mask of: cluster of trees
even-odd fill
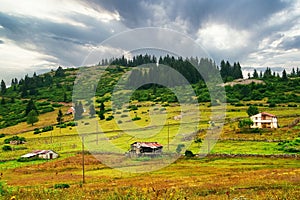
[[[222,61],[219,69],[215,62],[210,59],[204,58],[198,59],[197,57],[193,57],[184,59],[181,57],[176,58],[173,56],[167,55],[163,57],[161,55],[158,59],[154,56],[152,56],[145,54],[147,55],[139,55],[135,56],[131,59],[127,59],[123,56],[120,58],[112,59],[110,65],[118,65],[128,67],[134,67],[146,64],[151,66],[151,71],[144,71],[136,72],[132,75],[134,80],[131,82],[140,82],[135,78],[139,77],[144,80],[152,80],[153,71],[155,71],[155,75],[158,80],[164,80],[167,78],[172,79],[172,77],[176,76],[174,73],[170,75],[170,71],[165,71],[165,69],[161,69],[158,65],[165,65],[174,69],[186,78],[191,84],[199,82],[199,80],[204,80],[203,77],[209,78],[209,75],[217,73],[220,69],[221,76],[224,81],[228,81],[239,78],[243,78],[240,64],[238,62],[233,64],[233,66],[228,62]],[[108,64],[105,60],[102,60],[103,65]],[[153,67],[156,63],[158,66],[157,68]],[[173,78],[172,82],[173,82],[178,78]],[[177,85],[181,83],[175,83]]]
[[[225,82],[231,81],[235,79],[243,78],[243,76],[240,64],[238,63],[240,62],[235,63],[234,61],[233,67],[228,61],[226,63],[223,59],[220,64],[220,73],[223,80]]]
[[[20,79],[14,78],[11,81],[11,87],[9,88],[6,87],[6,84],[2,79],[1,84],[1,92],[2,96],[4,95],[16,98],[20,97],[21,98],[35,98],[38,96],[43,96],[43,98],[47,98],[51,96],[49,96],[49,91],[53,91],[54,86],[58,89],[62,90],[62,92],[56,92],[56,94],[52,96],[54,101],[58,101],[71,102],[71,95],[68,95],[72,89],[74,79],[68,80],[72,83],[66,85],[66,80],[64,80],[65,76],[65,71],[60,65],[57,70],[53,71],[53,69],[51,73],[47,73],[38,76],[35,72],[31,78],[28,74],[24,76],[26,77]],[[61,84],[62,81],[65,84]]]
[[[292,70],[290,74],[287,73],[285,69],[282,71],[282,75],[280,77],[279,73],[275,73],[275,71],[272,72],[271,68],[268,68],[268,66],[264,72],[260,71],[260,73],[259,74],[255,68],[254,71],[252,75],[252,78],[257,79],[266,79],[275,78],[280,79],[280,78],[285,81],[287,81],[289,77],[292,78],[300,77],[300,72],[299,68],[292,68]],[[250,74],[248,74],[249,79],[250,78]]]
[[[159,83],[163,85],[171,87],[174,86],[182,85],[186,83],[194,84],[199,82],[200,80],[204,80],[203,76],[207,78],[214,73],[213,72],[218,70],[217,66],[212,60],[203,58],[199,60],[195,58],[184,59],[180,57],[179,58],[171,57],[168,55],[164,57],[160,57],[158,63],[156,64],[147,63],[147,67],[139,68],[134,69],[128,79],[128,86],[134,87],[138,87],[142,85],[147,82],[152,83]],[[158,85],[153,84],[149,84],[140,88],[145,89]]]

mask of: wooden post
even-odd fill
[[[169,150],[169,136],[170,138],[169,131],[169,121],[168,124],[168,152]]]
[[[85,168],[84,164],[85,166],[84,159],[84,136],[82,136],[82,182],[84,185],[85,181],[85,169],[84,166]]]
[[[96,119],[96,145],[98,145],[99,138],[98,137],[98,131],[99,133],[98,126],[98,121]]]

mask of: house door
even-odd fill
[[[53,154],[51,152],[49,155],[50,160],[51,159],[53,159]]]

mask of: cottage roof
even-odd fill
[[[131,145],[135,145],[141,147],[155,148],[159,148],[164,146],[162,145],[157,142],[136,142]]]
[[[264,116],[275,117],[277,116],[266,112],[263,112],[261,113],[263,117],[264,114]]]
[[[27,154],[20,156],[24,158],[29,158],[35,156],[43,154],[46,154],[50,152],[56,153],[54,151],[50,150],[35,150],[30,153],[27,153]]]

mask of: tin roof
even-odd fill
[[[26,158],[28,158],[42,154],[46,154],[50,152],[56,153],[54,151],[50,150],[35,150],[30,153],[28,153],[26,154],[21,156],[21,157]]]
[[[275,117],[277,116],[274,115],[266,112],[262,112],[261,114],[266,116]]]
[[[155,148],[159,148],[164,146],[162,145],[157,142],[136,142],[131,145],[136,145],[138,147],[142,147]]]

